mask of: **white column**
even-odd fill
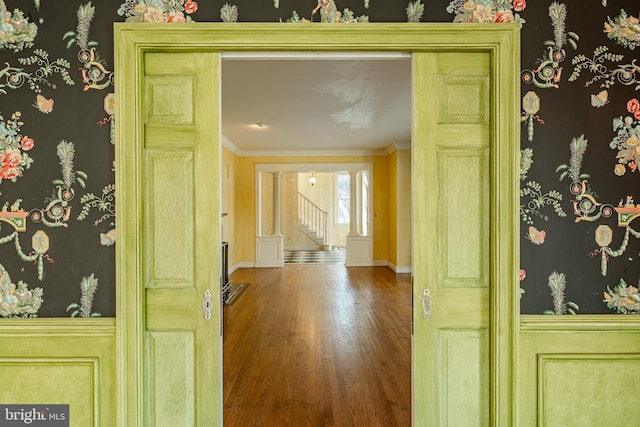
[[[348,236],[355,236],[359,235],[357,229],[357,190],[357,171],[349,171],[350,177],[350,230]]]
[[[281,172],[272,172],[273,176],[273,236],[281,236],[280,227],[280,176]]]

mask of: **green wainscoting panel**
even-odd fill
[[[0,374],[4,391],[14,390],[0,401],[4,404],[69,404],[69,418],[73,426],[100,426],[96,405],[96,401],[99,394],[97,373],[98,369],[98,360],[83,358],[40,358],[36,357],[20,358],[9,358],[1,357],[0,362]],[[28,399],[26,403],[23,390],[29,390]]]
[[[0,333],[0,376],[2,380],[0,388],[0,404],[69,404],[70,426],[110,426],[116,423],[116,379],[115,318],[95,319],[37,319],[2,319]]]
[[[631,426],[640,424],[640,409],[638,403],[638,387],[637,380],[640,376],[640,353],[635,355],[613,354],[538,354],[538,386],[539,418],[543,426]]]
[[[520,340],[519,389],[519,426],[529,427],[632,427],[640,425],[640,406],[637,402],[640,390],[637,380],[640,376],[640,319],[636,316],[608,315],[572,316],[522,316]]]

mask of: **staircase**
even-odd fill
[[[321,245],[323,250],[329,250],[332,248],[331,233],[331,212],[325,211],[320,208],[305,196],[298,192],[298,229],[318,244]]]

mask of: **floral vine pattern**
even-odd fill
[[[32,72],[27,72],[22,68],[13,66],[9,63],[5,62],[4,67],[0,69],[0,94],[7,94],[6,89],[17,89],[21,87],[27,82],[31,90],[37,93],[41,93],[41,85],[45,85],[55,89],[56,85],[47,79],[55,73],[59,73],[64,81],[67,85],[74,85],[75,83],[69,75],[68,71],[70,64],[66,59],[60,58],[50,63],[48,53],[41,49],[35,49],[33,55],[18,59],[21,65],[30,66],[37,65],[37,69]]]
[[[21,280],[16,284],[13,283],[8,273],[2,265],[0,265],[0,316],[4,318],[12,317],[29,318],[36,318],[43,301],[43,290],[39,287],[32,289],[28,289],[28,285]]]
[[[640,44],[640,22],[638,18],[628,15],[623,8],[619,15],[612,21],[610,17],[607,22],[604,23],[604,31],[607,35],[609,39],[614,40],[617,44],[633,50]]]
[[[605,65],[605,61],[613,62],[617,63],[623,60],[624,56],[611,53],[607,46],[600,46],[594,50],[594,54],[591,59],[582,54],[574,56],[572,63],[575,67],[568,80],[575,81],[579,78],[583,70],[587,70],[596,75],[585,83],[585,88],[601,80],[600,87],[607,89],[611,87],[617,82],[628,86],[639,83],[637,77],[636,73],[640,72],[640,66],[636,65],[636,58],[631,63],[619,65],[614,69],[610,69]],[[635,91],[640,89],[640,83],[635,87]]]
[[[556,214],[560,217],[566,217],[567,215],[562,208],[561,204],[562,198],[562,194],[555,190],[544,193],[543,194],[541,185],[535,181],[528,181],[523,188],[520,189],[520,195],[523,199],[527,197],[531,200],[525,204],[520,206],[520,211],[522,220],[529,225],[533,225],[533,215],[547,220],[546,216],[541,213],[542,209],[547,206],[552,206]]]
[[[466,23],[470,22],[483,23],[504,23],[517,22],[524,23],[525,21],[517,12],[523,11],[526,7],[526,0],[452,0],[447,7],[446,11],[451,14],[455,14],[453,22]]]
[[[614,168],[614,174],[618,176],[623,176],[628,168],[632,173],[637,171],[638,167],[636,160],[640,152],[640,102],[636,97],[627,102],[627,111],[632,115],[623,118],[622,116],[613,119],[613,130],[618,133],[612,140],[609,145],[611,149],[618,150],[617,158],[617,162]]]
[[[568,43],[576,50],[579,37],[575,32],[566,32],[565,25],[567,11],[565,3],[552,2],[549,8],[549,15],[551,19],[553,28],[554,39],[545,41],[546,50],[542,57],[537,60],[538,66],[532,70],[526,69],[521,72],[521,77],[523,82],[528,84],[532,83],[539,88],[559,88],[559,83],[561,79],[562,68],[560,64],[566,57],[566,52],[564,46]]]
[[[110,184],[104,187],[100,196],[90,193],[84,194],[81,199],[83,206],[81,211],[77,218],[79,220],[84,220],[92,209],[96,209],[103,214],[98,219],[93,222],[96,227],[103,222],[109,220],[109,226],[112,228],[106,233],[100,233],[100,241],[103,246],[112,246],[115,242],[115,211],[115,184]]]

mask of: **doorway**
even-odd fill
[[[413,376],[414,425],[513,424],[513,384],[517,297],[518,202],[517,150],[519,133],[517,25],[484,26],[369,24],[365,27],[260,25],[139,26],[116,24],[116,69],[122,79],[117,87],[118,111],[116,155],[119,191],[117,273],[119,365],[118,402],[121,425],[221,425],[219,296],[214,292],[220,271],[210,259],[219,259],[220,230],[210,225],[220,223],[220,201],[210,198],[211,188],[219,188],[219,177],[208,165],[219,162],[219,103],[194,94],[209,93],[219,96],[219,51],[245,50],[396,51],[413,52],[413,177],[414,187]],[[166,236],[173,236],[170,247],[166,246]]]
[[[279,52],[222,56],[222,131],[224,144],[222,171],[238,162],[237,157],[246,157],[254,166],[257,241],[255,266],[280,268],[239,269],[231,280],[246,284],[242,296],[233,305],[224,307],[223,350],[224,425],[304,425],[306,421],[314,425],[409,425],[411,417],[411,321],[411,299],[409,275],[397,276],[386,267],[373,267],[373,243],[377,238],[368,225],[385,226],[377,245],[392,246],[376,258],[388,263],[390,254],[410,253],[410,186],[399,188],[395,176],[410,173],[410,155],[402,156],[403,162],[399,167],[397,151],[409,152],[411,133],[411,56],[403,53],[295,54]],[[338,265],[283,265],[280,254],[268,252],[312,243],[297,228],[298,219],[295,195],[300,191],[320,210],[329,212],[332,227],[340,229],[345,243],[353,223],[359,251],[352,253],[347,245],[347,259],[367,268]],[[247,212],[252,206],[227,207],[234,201],[225,195],[227,188],[243,193],[248,189],[226,182],[223,176],[223,212]],[[346,188],[346,212],[335,207],[339,170]],[[388,228],[400,229],[409,239],[389,242]],[[314,171],[315,182],[298,181],[298,172]],[[369,204],[369,194],[378,208],[375,222]],[[354,174],[354,202],[350,202],[351,170]],[[225,236],[228,231],[229,215],[225,216]],[[411,268],[408,257],[400,267]],[[232,104],[231,112],[226,113],[226,100]],[[244,236],[230,237],[231,244]],[[398,261],[394,255],[392,268],[396,269]]]

